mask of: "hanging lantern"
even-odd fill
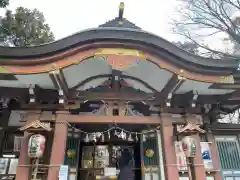
[[[191,136],[185,136],[182,140],[182,147],[186,157],[195,157],[196,153],[196,140]]]
[[[45,138],[43,135],[39,134],[34,134],[36,135],[32,135],[29,140],[28,147],[28,153],[29,157],[34,158],[38,158],[42,156],[44,152],[46,139]]]

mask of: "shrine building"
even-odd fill
[[[33,180],[89,180],[108,179],[141,180],[240,180],[240,150],[239,146],[240,128],[237,111],[240,107],[240,73],[238,60],[219,60],[201,57],[191,54],[162,38],[158,36],[145,31],[130,21],[123,17],[125,4],[121,3],[117,17],[97,27],[83,31],[57,41],[39,46],[23,48],[11,47],[0,47],[0,179]]]

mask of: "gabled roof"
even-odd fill
[[[141,30],[141,28],[136,25],[128,20],[124,18],[122,20],[117,17],[113,19],[109,21],[108,21],[105,23],[99,26],[100,27],[116,27],[125,28],[136,29]]]
[[[118,17],[115,18],[99,26],[100,27],[112,27],[125,28],[136,29],[140,30],[141,28],[137,26],[133,23],[124,18],[123,19],[124,9],[124,4],[122,1],[119,6],[119,12]]]
[[[220,60],[202,57],[189,53],[182,49],[160,37],[142,30],[137,26],[123,17],[124,4],[121,3],[118,17],[105,23],[97,28],[86,30],[54,42],[34,47],[13,47],[0,47],[0,62],[1,66],[11,65],[28,64],[37,65],[52,62],[57,59],[53,56],[71,53],[71,49],[74,51],[80,50],[112,47],[123,48],[136,49],[145,53],[152,54],[160,59],[164,59],[180,69],[185,69],[192,72],[203,74],[208,74],[219,76],[227,76],[236,72],[240,62],[236,59],[229,60],[225,59]]]

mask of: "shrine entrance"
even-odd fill
[[[132,180],[136,179],[141,180],[141,163],[140,146],[140,142],[131,142],[122,140],[124,141],[115,141],[95,143],[90,143],[82,142],[81,145],[79,155],[79,170],[78,174],[79,180],[89,180],[102,179],[106,177],[116,179],[118,178],[123,179],[127,179]],[[113,172],[109,172],[109,176],[104,172],[104,168],[108,168],[108,169]]]
[[[161,137],[159,132],[155,126],[152,131],[142,131],[142,129],[138,129],[140,125],[126,125],[131,128],[126,128],[125,125],[117,126],[113,126],[106,129],[103,124],[95,125],[91,125],[90,129],[84,128],[84,124],[81,124],[82,130],[78,129],[78,135],[71,135],[74,137],[68,138],[65,159],[65,165],[68,165],[70,169],[76,169],[69,173],[74,175],[79,180],[113,179],[138,180],[151,178],[153,180],[158,180],[161,176],[160,170],[161,164],[159,157],[161,156],[162,150],[160,147],[162,143],[157,140]],[[98,133],[93,129],[98,128]],[[104,130],[100,131],[102,127],[102,125]],[[75,154],[73,158],[73,154]]]

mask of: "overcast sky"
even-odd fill
[[[56,39],[62,38],[84,29],[95,27],[106,22],[107,21],[112,19],[118,15],[118,7],[120,2],[125,2],[125,8],[124,17],[131,21],[143,29],[159,35],[169,40],[173,40],[174,38],[170,31],[170,27],[169,23],[171,19],[170,17],[173,15],[177,4],[176,0],[121,0],[54,0],[10,0],[10,6],[7,8],[14,10],[16,7],[21,6],[29,8],[36,8],[43,12],[46,19],[51,28],[55,35]],[[2,16],[5,10],[1,10],[0,12]]]
[[[56,38],[56,40],[70,35],[82,30],[95,27],[106,22],[114,18],[118,15],[118,9],[120,2],[125,2],[125,8],[124,17],[143,29],[158,35],[170,41],[179,41],[179,36],[171,34],[171,19],[176,16],[176,8],[179,4],[179,0],[10,0],[10,6],[7,8],[13,10],[17,7],[21,6],[32,9],[35,8],[43,12],[47,22],[50,26]],[[209,45],[211,47],[223,48],[222,41],[219,37],[217,38],[205,40]],[[0,15],[4,15],[5,10],[0,8]]]

